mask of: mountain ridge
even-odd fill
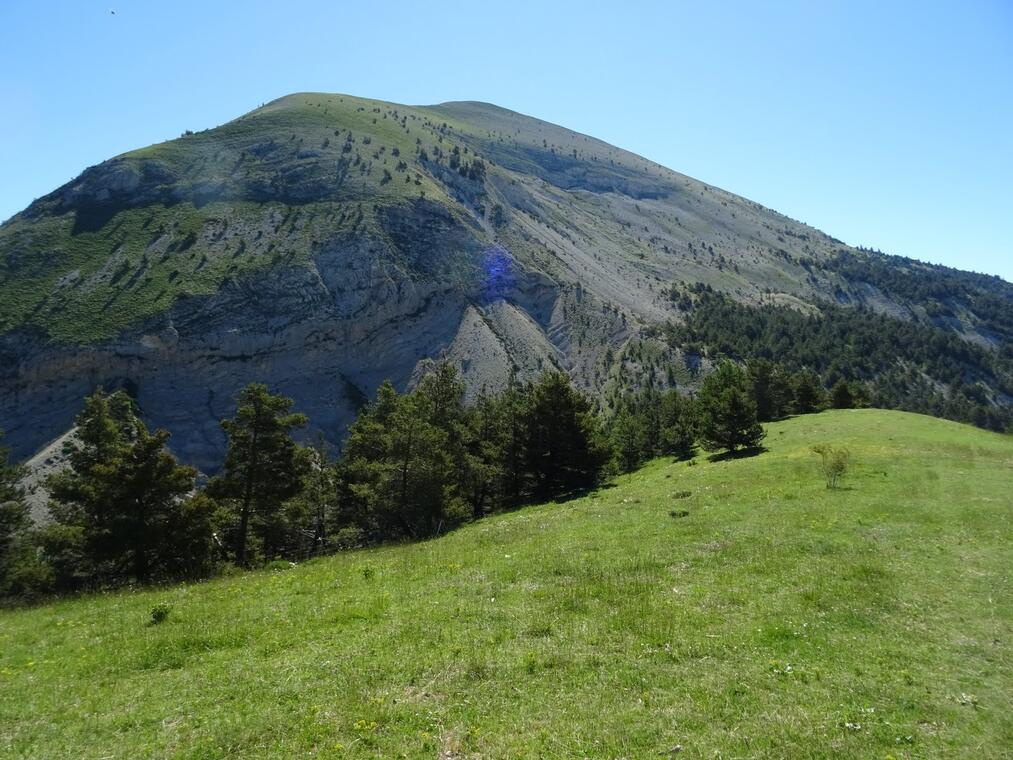
[[[232,396],[246,381],[261,380],[294,397],[328,439],[337,442],[358,405],[386,376],[408,388],[434,359],[446,358],[459,366],[472,392],[557,366],[604,399],[628,385],[672,376],[688,388],[708,360],[651,336],[653,328],[686,318],[686,287],[703,284],[747,305],[844,303],[951,331],[1001,352],[1007,343],[1004,311],[997,332],[987,326],[1013,290],[996,284],[998,304],[981,307],[984,284],[965,283],[966,295],[935,316],[921,312],[946,296],[907,297],[838,269],[840,256],[869,257],[816,229],[583,134],[477,100],[409,107],[343,95],[294,92],[217,127],[124,153],[89,169],[0,225],[0,419],[18,456],[25,457],[68,428],[82,396],[98,385],[129,388],[149,421],[173,432],[173,448],[185,459],[210,468],[224,444],[218,421],[230,413]],[[987,385],[989,403],[1002,403],[1006,379],[972,367],[967,378]]]

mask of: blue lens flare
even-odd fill
[[[483,269],[483,295],[486,303],[505,298],[514,285],[514,280],[512,268],[512,258],[506,249],[499,247],[492,247],[485,252],[482,265]]]

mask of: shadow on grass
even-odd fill
[[[763,446],[756,446],[746,448],[726,451],[713,454],[707,457],[708,461],[713,462],[718,462],[748,458],[758,455],[767,451],[767,448]]]

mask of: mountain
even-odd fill
[[[718,350],[677,338],[705,291],[757,312],[784,306],[826,321],[843,309],[875,318],[870,329],[890,333],[892,323],[913,325],[915,341],[946,355],[954,337],[967,350],[938,366],[902,352],[890,366],[866,370],[870,380],[889,375],[899,399],[923,392],[1005,414],[1013,400],[1013,286],[1001,280],[853,249],[816,229],[585,135],[485,103],[461,102],[418,108],[341,95],[302,93],[275,100],[227,124],[111,158],[34,203],[0,227],[0,421],[17,456],[26,457],[69,428],[83,396],[99,385],[128,388],[151,424],[168,428],[178,456],[213,471],[225,443],[218,421],[232,413],[235,391],[255,379],[291,396],[324,435],[336,442],[359,406],[385,377],[406,388],[440,356],[459,365],[472,393],[559,366],[607,404],[625,385],[647,381],[691,385]]]

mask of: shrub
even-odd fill
[[[165,602],[160,602],[153,606],[150,613],[150,625],[157,625],[165,621],[171,612],[171,605]]]
[[[347,526],[338,530],[334,537],[334,543],[340,549],[352,549],[362,547],[366,542],[366,537],[364,531],[360,528],[356,526]]]
[[[812,447],[812,451],[821,457],[821,468],[826,481],[826,488],[831,489],[837,488],[840,480],[847,472],[850,459],[850,452],[845,448],[837,448],[828,444],[820,444]]]

